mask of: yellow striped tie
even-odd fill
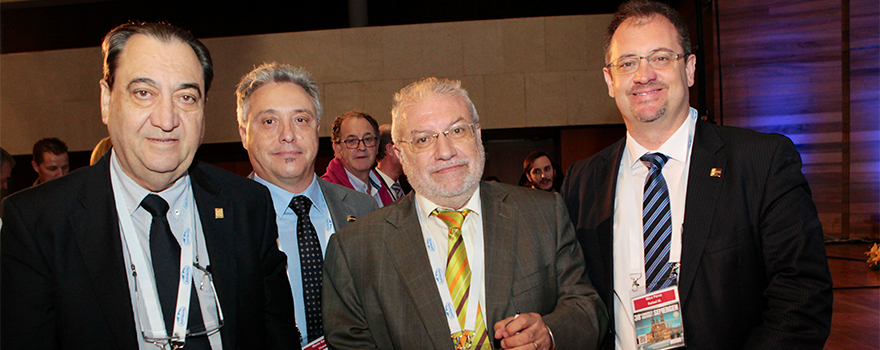
[[[464,219],[471,211],[467,209],[461,211],[443,210],[435,209],[431,215],[437,217],[448,226],[448,240],[449,244],[446,271],[446,280],[456,311],[460,326],[464,329],[466,317],[471,274],[461,229]],[[480,306],[478,304],[475,330],[471,341],[477,345],[474,349],[491,349],[491,344],[488,339],[488,335]],[[469,332],[465,331],[462,339],[466,339]],[[460,348],[470,348],[469,344]],[[458,337],[453,335],[454,339]]]

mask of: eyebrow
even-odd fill
[[[145,84],[158,89],[159,85],[156,81],[150,78],[142,77],[132,79],[127,86],[130,90],[133,85],[140,84]],[[176,91],[188,89],[195,89],[198,93],[200,99],[201,97],[201,89],[199,84],[195,83],[182,83],[174,90]]]
[[[657,48],[648,52],[646,56],[659,52],[666,52],[675,53],[675,51],[671,49],[665,48]],[[638,55],[634,54],[629,54],[618,57],[618,59],[623,58],[635,57],[639,57]]]
[[[282,110],[277,109],[273,108],[267,108],[256,112],[256,116],[259,116],[265,114],[281,114]],[[314,117],[314,113],[311,110],[298,108],[300,109],[295,109],[292,111],[294,115],[305,114],[306,114],[311,117]]]
[[[462,117],[460,117],[457,119],[447,127],[447,129],[463,121],[466,122],[466,120]],[[418,130],[413,130],[409,133],[413,134],[420,133],[425,133],[429,132],[433,134],[434,132],[422,130],[420,130],[416,129]],[[447,130],[442,130],[444,131],[438,132],[441,133]]]

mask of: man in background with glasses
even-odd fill
[[[376,209],[378,205],[370,196],[318,178],[314,170],[314,163],[318,152],[320,120],[322,111],[318,86],[310,74],[301,68],[272,62],[261,65],[243,77],[236,90],[239,131],[243,145],[247,150],[254,172],[249,177],[268,188],[274,202],[280,249],[287,254],[287,273],[293,295],[297,322],[301,334],[300,347],[323,339],[321,311],[321,293],[323,254],[330,236],[346,225]]]
[[[801,158],[788,137],[714,125],[699,120],[696,110],[689,107],[689,88],[694,82],[696,56],[692,54],[687,29],[681,17],[666,4],[637,0],[622,5],[609,26],[606,38],[604,75],[610,97],[615,99],[627,128],[627,137],[592,157],[575,163],[568,172],[562,190],[584,252],[590,276],[612,316],[613,326],[601,349],[633,350],[648,345],[666,348],[685,346],[696,349],[821,349],[830,330],[832,292],[821,227],[807,182],[801,171]],[[645,299],[665,301],[676,310],[662,318],[644,317]]]
[[[116,27],[103,39],[104,75],[101,81],[101,115],[114,146],[97,164],[13,195],[4,201],[6,220],[2,229],[2,311],[2,349],[180,349],[286,349],[297,343],[292,298],[284,267],[286,260],[277,247],[277,230],[269,192],[261,185],[193,159],[204,134],[206,97],[213,77],[212,61],[207,48],[187,31],[165,23],[129,23]]]
[[[493,348],[550,349],[594,349],[604,334],[608,316],[586,276],[582,254],[560,195],[492,182],[480,182],[486,161],[478,115],[461,82],[430,77],[408,85],[395,95],[392,113],[394,150],[399,157],[415,193],[371,214],[332,236],[327,249],[324,279],[324,327],[331,349],[489,349]]]
[[[330,182],[341,185],[372,196],[380,208],[393,202],[393,197],[390,189],[374,169],[378,152],[379,136],[378,124],[372,116],[364,112],[356,110],[351,110],[335,118],[331,132],[331,136],[335,157],[328,165],[322,178]]]

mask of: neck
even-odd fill
[[[314,177],[314,171],[306,172],[301,176],[293,178],[269,178],[259,173],[255,172],[259,177],[271,183],[288,192],[295,194],[303,193],[311,184]]]
[[[474,190],[470,191],[460,195],[449,197],[431,198],[427,198],[430,200],[440,206],[453,209],[458,210],[462,209],[472,197],[477,189],[479,189],[479,186],[476,186]]]
[[[688,114],[684,114],[684,116],[679,118],[662,120],[663,118],[648,123],[640,122],[626,122],[627,130],[634,139],[642,146],[650,150],[656,150],[672,136],[681,126],[687,119]]]
[[[357,178],[363,182],[363,183],[368,184],[368,189],[370,188],[369,183],[369,176],[371,169],[369,169],[365,171],[354,171],[349,169],[345,169],[347,170]]]
[[[392,166],[386,162],[379,162],[376,168],[378,169],[395,181],[397,182],[402,174],[402,170],[400,167],[396,167]]]

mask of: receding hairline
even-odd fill
[[[653,14],[633,16],[626,18],[615,30],[613,35],[612,35],[608,49],[606,60],[609,62],[617,58],[612,57],[611,51],[615,46],[617,36],[621,29],[627,26],[637,29],[648,25],[657,20],[665,21],[674,34],[675,38],[674,42],[679,48],[668,48],[676,52],[683,52],[688,50],[683,48],[679,39],[679,33],[673,22],[664,15],[657,13],[651,13]]]

